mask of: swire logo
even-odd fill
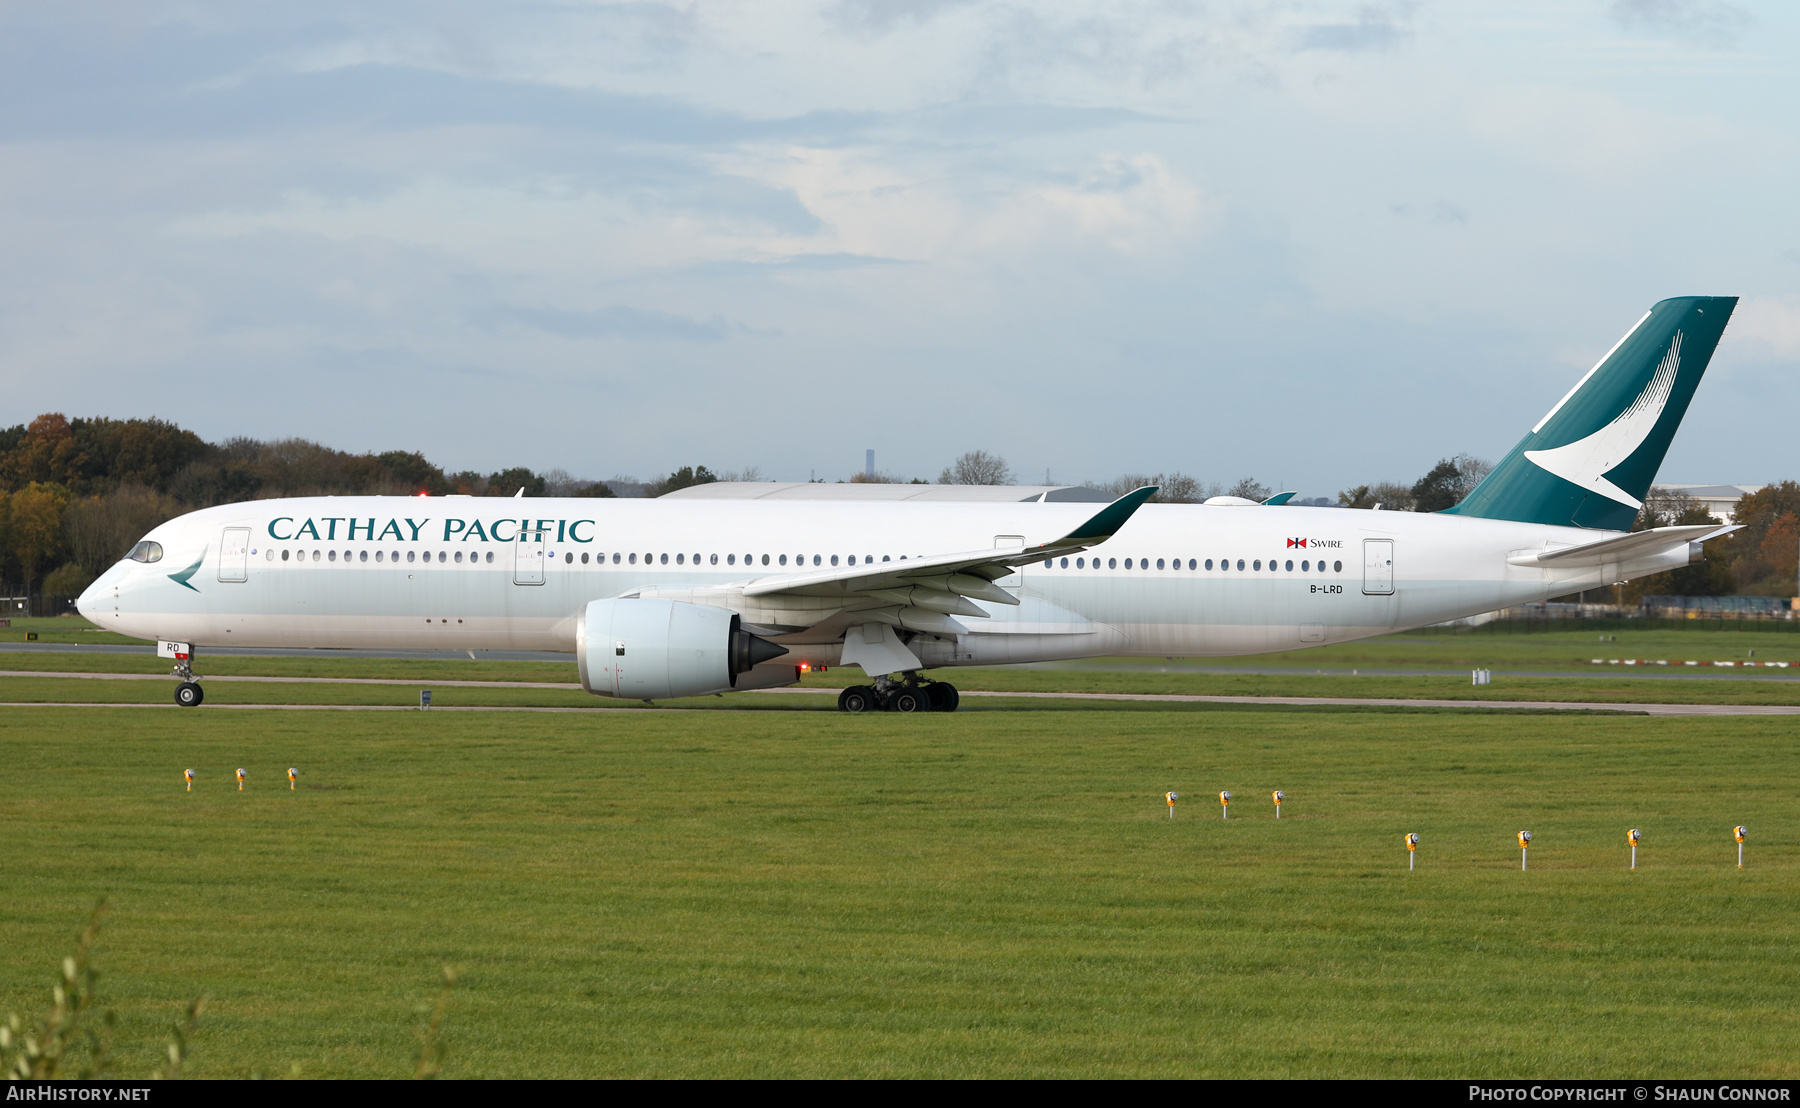
[[[1307,548],[1307,540],[1304,538],[1287,538],[1287,549],[1299,548],[1303,549]]]
[[[1311,549],[1342,548],[1342,540],[1330,540],[1299,538],[1289,537],[1287,541],[1287,549]]]

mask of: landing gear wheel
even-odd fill
[[[960,700],[959,693],[953,685],[942,682],[937,682],[927,686],[930,697],[931,711],[952,712],[957,710]]]
[[[202,687],[198,682],[190,681],[184,681],[177,685],[174,696],[176,704],[185,707],[191,707],[198,706],[203,703],[204,695]]]
[[[932,705],[930,696],[924,688],[911,686],[906,686],[895,690],[890,695],[888,701],[888,709],[896,712],[907,713],[926,712],[931,710]]]
[[[857,714],[873,710],[878,706],[874,688],[867,686],[851,686],[842,691],[838,699],[838,707],[840,711]]]

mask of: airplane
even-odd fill
[[[1707,525],[1629,531],[1737,301],[1735,297],[1685,297],[1658,301],[1457,506],[1437,513],[1272,504],[1219,496],[1197,505],[1149,503],[1154,486],[1097,505],[1092,489],[1003,487],[725,484],[699,486],[655,499],[506,498],[357,496],[270,499],[201,509],[157,526],[78,598],[78,611],[101,627],[159,642],[159,652],[175,659],[176,703],[197,707],[205,696],[192,667],[197,651],[223,647],[327,647],[550,650],[573,653],[582,689],[602,697],[648,701],[792,685],[808,670],[859,667],[867,678],[839,694],[844,712],[956,710],[956,688],[921,671],[1098,656],[1227,657],[1337,643],[1439,623],[1692,564],[1706,542],[1735,528]]]

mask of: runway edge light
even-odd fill
[[[1173,820],[1174,814],[1175,804],[1179,797],[1175,791],[1170,791],[1165,794],[1165,798],[1168,806],[1168,817]]]
[[[1229,804],[1232,798],[1232,794],[1228,791],[1220,791],[1219,797],[1222,808],[1222,819],[1228,819],[1228,814]]]
[[[194,770],[190,768],[184,771],[184,778],[186,786],[186,791],[191,792],[194,780],[195,774]]]
[[[1419,841],[1419,836],[1415,833],[1408,833],[1403,837],[1408,851],[1409,865],[1409,872],[1415,868],[1416,856],[1416,851]]]
[[[299,773],[298,769],[294,767],[290,767],[287,771],[287,775],[290,783],[290,791],[296,790],[296,784]]]
[[[1276,790],[1272,793],[1272,797],[1275,808],[1275,817],[1278,821],[1281,817],[1281,806],[1285,797],[1284,792],[1280,790]]]
[[[1627,837],[1630,847],[1631,860],[1630,861],[1630,869],[1635,870],[1636,866],[1636,858],[1637,848],[1641,838],[1641,831],[1637,829],[1632,829],[1628,831]]]
[[[238,791],[243,791],[247,775],[245,768],[240,767],[234,772],[238,783]]]
[[[1733,828],[1733,835],[1734,839],[1738,845],[1738,868],[1743,868],[1744,849],[1744,845],[1747,835],[1746,827],[1739,825]]]
[[[1533,837],[1531,832],[1521,830],[1516,837],[1521,850],[1521,868],[1523,872],[1527,867],[1527,859],[1528,849]]]

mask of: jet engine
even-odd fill
[[[738,676],[760,663],[787,653],[785,648],[741,629],[739,615],[723,608],[660,599],[613,599],[588,602],[576,620],[576,651],[582,688],[591,694],[617,698],[651,700],[709,694],[734,688]]]

